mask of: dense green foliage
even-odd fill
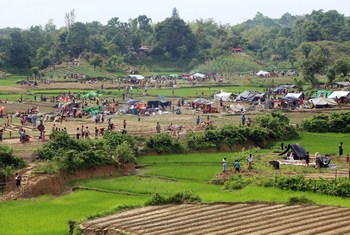
[[[182,139],[175,139],[165,133],[153,136],[148,139],[145,144],[145,151],[154,151],[160,153],[181,152],[185,152],[189,150],[204,150],[213,147],[219,148],[223,146],[233,147],[235,145],[249,142],[260,147],[264,147],[272,141],[279,140],[288,140],[297,138],[299,135],[294,127],[289,125],[289,119],[284,115],[280,113],[272,113],[257,118],[253,127],[240,126],[226,125],[219,128],[209,127],[202,133],[191,132]]]
[[[166,153],[175,152],[180,152],[185,150],[186,148],[182,142],[181,142],[177,139],[172,138],[171,136],[166,133],[162,133],[157,135],[153,136],[146,140],[145,146],[145,150],[148,151],[154,151],[160,153],[161,153],[168,152]]]
[[[318,73],[327,73],[328,68],[337,74],[345,74],[349,69],[349,62],[346,56],[349,47],[347,43],[350,38],[350,19],[334,10],[324,12],[320,10],[301,16],[296,16],[286,13],[279,19],[271,19],[258,12],[254,18],[237,25],[220,24],[211,19],[193,21],[188,23],[181,19],[178,11],[174,9],[171,16],[155,24],[145,15],[123,22],[117,17],[113,17],[104,25],[96,21],[83,23],[75,21],[75,11],[69,13],[65,27],[57,28],[51,20],[44,26],[33,26],[28,29],[8,28],[0,29],[0,68],[16,67],[24,69],[28,75],[32,75],[29,69],[33,67],[46,68],[79,58],[83,59],[88,62],[94,67],[104,68],[108,71],[122,71],[126,64],[146,65],[150,67],[161,62],[165,62],[188,70],[193,69],[198,71],[228,73],[239,72],[239,73],[255,71],[264,67],[272,70],[277,66],[269,66],[269,62],[284,62],[282,69],[294,69],[295,64],[305,73],[303,77],[314,85],[317,81],[314,76]],[[342,47],[335,52],[318,43],[323,41],[335,42]],[[230,55],[234,47],[243,49],[250,56],[237,56],[233,59]],[[335,66],[331,64],[340,57]],[[291,66],[285,66],[289,62]]]
[[[319,114],[321,115],[316,115],[309,119],[303,121],[302,127],[307,131],[312,132],[317,132],[324,133],[328,132],[343,133],[349,133],[350,131],[350,113],[348,112],[342,112],[340,113],[332,113],[331,115]]]
[[[301,174],[297,176],[283,176],[277,177],[270,179],[263,183],[264,186],[269,187],[276,187],[281,189],[297,191],[305,191],[331,195],[333,196],[348,197],[350,196],[350,180],[346,178],[324,179],[306,179]]]
[[[64,132],[55,132],[50,135],[50,142],[44,144],[42,148],[39,149],[39,159],[46,160],[47,167],[44,171],[50,171],[47,173],[52,173],[58,170],[67,170],[73,172],[81,168],[89,168],[109,163],[113,163],[115,161],[105,151],[98,149],[94,150],[92,141],[78,141],[70,136]]]
[[[14,156],[14,152],[12,148],[8,147],[9,146],[0,145],[0,176],[6,176],[10,174],[12,170],[17,169],[23,168],[25,165],[24,159]]]
[[[237,190],[242,189],[251,183],[252,183],[252,179],[250,178],[244,177],[240,174],[233,174],[235,175],[231,175],[229,179],[225,182],[223,187],[224,187],[225,190]]]
[[[301,197],[295,196],[293,196],[288,199],[288,204],[291,205],[300,205],[300,204],[304,205],[308,205],[315,204],[315,202],[308,198],[304,196],[299,196]]]

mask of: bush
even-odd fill
[[[237,190],[242,189],[248,185],[252,182],[251,179],[244,177],[240,174],[233,174],[235,175],[231,175],[228,181],[225,182],[223,188],[226,190]]]
[[[313,116],[311,119],[304,120],[302,124],[302,126],[306,131],[313,132],[323,133],[326,132],[332,132],[349,133],[350,131],[350,112],[344,112],[340,113],[333,113],[330,115],[326,115],[322,114]]]
[[[187,149],[185,144],[181,142],[178,140],[174,139],[169,135],[166,133],[162,133],[154,136],[152,136],[147,140],[146,141],[145,146],[145,150],[148,151],[154,151],[158,153],[166,153],[177,152],[181,152]]]
[[[201,133],[197,133],[193,131],[186,135],[186,141],[189,149],[194,150],[199,150],[206,149],[211,147],[215,147],[215,145],[209,142],[207,142],[203,134]]]
[[[315,204],[315,202],[308,198],[304,196],[299,196],[301,197],[295,196],[293,197],[289,197],[288,202],[287,204],[292,205],[302,204],[305,205],[310,205]]]
[[[8,147],[9,146],[0,145],[0,176],[7,176],[11,174],[13,170],[22,168],[26,165],[23,159],[18,157],[14,156],[14,152],[12,148]]]
[[[333,196],[348,197],[350,196],[350,180],[346,178],[337,178],[329,180],[325,179],[306,179],[301,174],[297,176],[288,176],[276,177],[272,179],[265,181],[262,185],[266,187],[275,187],[286,190],[301,191],[305,191],[331,195]]]
[[[186,193],[177,193],[171,196],[167,197],[162,196],[157,193],[150,199],[150,200],[145,203],[145,206],[150,206],[170,204],[174,204],[191,203],[197,203],[201,202],[201,201],[200,197],[191,195],[192,194]]]
[[[114,160],[119,162],[126,163],[136,163],[136,158],[134,157],[134,153],[130,146],[128,142],[124,141],[122,144],[118,145],[114,153]]]

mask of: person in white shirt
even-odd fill
[[[249,154],[246,159],[247,159],[248,163],[248,170],[251,170],[252,168],[252,164],[254,160],[253,156],[251,155],[253,154]]]

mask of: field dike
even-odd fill
[[[349,224],[350,216],[350,209],[328,206],[306,205],[292,205],[265,203],[215,203],[211,204],[189,204],[157,206],[138,208],[84,222],[80,226],[83,235],[89,235],[106,234],[110,235],[133,234],[171,235],[194,234],[200,235],[205,234],[273,234],[285,235],[292,234],[308,235],[311,234],[325,234],[329,235],[338,234],[350,234],[350,228]]]
[[[21,189],[17,189],[14,182],[8,182],[8,186],[4,194],[0,196],[0,200],[13,200],[19,198],[27,198],[34,197],[46,194],[59,195],[71,190],[71,188],[67,186],[68,182],[73,180],[90,178],[104,176],[108,176],[112,177],[129,175],[135,173],[135,164],[117,165],[106,165],[88,169],[83,169],[79,170],[74,173],[63,172],[56,175],[43,174],[33,173],[31,167],[27,168],[20,173],[22,176],[22,185]]]

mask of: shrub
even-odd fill
[[[233,174],[235,175],[231,175],[228,181],[225,182],[223,188],[226,190],[237,190],[242,189],[248,185],[252,182],[251,179],[244,177],[240,174]]]
[[[310,205],[315,204],[315,202],[308,198],[304,196],[299,196],[301,197],[295,196],[291,197],[289,197],[288,202],[287,204],[292,205],[302,204],[305,205]]]
[[[136,158],[134,157],[134,153],[130,146],[128,142],[124,141],[122,144],[118,145],[114,153],[114,160],[120,162],[124,163],[128,163],[133,162],[131,163],[136,163]]]
[[[106,148],[107,148],[111,151],[112,151],[116,150],[117,146],[121,145],[122,143],[127,142],[129,146],[134,152],[135,155],[139,154],[138,153],[138,142],[136,138],[127,134],[123,134],[119,132],[114,132],[108,131],[104,134],[103,138],[103,142]]]
[[[155,151],[159,153],[160,153],[181,152],[185,150],[186,150],[186,145],[178,140],[174,139],[169,135],[166,133],[162,133],[154,136],[152,136],[147,140],[146,141],[145,145],[145,150],[148,151]]]
[[[337,178],[329,180],[327,179],[306,179],[301,174],[297,176],[288,176],[276,177],[272,179],[266,181],[261,185],[268,187],[276,187],[281,189],[299,191],[304,191],[320,193],[335,196],[346,197],[350,197],[350,180],[346,178]]]
[[[320,132],[318,133],[327,132],[334,132],[349,133],[350,131],[350,112],[343,112],[341,113],[333,113],[330,115],[326,115],[322,114],[313,116],[311,119],[304,120],[302,124],[302,126],[306,131],[313,132]]]
[[[13,170],[22,168],[26,165],[23,159],[18,157],[14,156],[14,152],[12,148],[8,147],[9,146],[0,145],[0,176],[7,176],[11,174]]]
[[[214,147],[215,145],[205,140],[205,136],[201,133],[197,133],[193,131],[186,135],[186,141],[189,149],[193,150],[197,150],[206,149],[210,147]]]
[[[191,203],[196,203],[201,202],[201,201],[200,197],[191,195],[190,193],[177,193],[171,196],[167,197],[162,196],[157,193],[150,199],[150,200],[145,203],[146,206],[150,206],[170,204],[174,204]]]

